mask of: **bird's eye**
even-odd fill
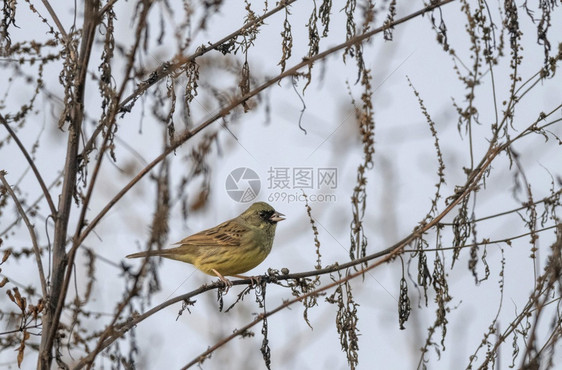
[[[260,211],[259,214],[260,218],[264,219],[265,220],[266,220],[270,217],[269,216],[268,212],[264,211]]]

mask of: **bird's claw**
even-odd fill
[[[224,294],[227,294],[229,290],[233,285],[233,284],[230,280],[226,278],[216,270],[215,269],[211,269],[224,284],[225,292]]]
[[[229,280],[225,278],[221,279],[221,280],[224,284],[225,291],[224,294],[227,294],[229,290],[233,285],[233,283]]]

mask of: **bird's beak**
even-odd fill
[[[274,212],[269,219],[269,220],[273,222],[277,222],[285,220],[284,214],[278,212]]]

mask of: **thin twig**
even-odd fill
[[[152,86],[175,72],[184,65],[193,61],[197,58],[210,51],[216,49],[225,43],[242,34],[247,30],[258,24],[263,23],[263,21],[276,13],[286,8],[297,0],[287,0],[285,1],[281,1],[278,6],[272,9],[261,16],[245,24],[237,30],[233,32],[212,44],[198,48],[195,53],[187,57],[177,57],[171,61],[163,64],[169,64],[169,68],[158,73],[159,69],[158,69],[152,73],[157,73],[156,78],[152,78],[148,81],[139,85],[136,90],[132,93],[119,104],[121,110]],[[446,0],[450,2],[454,0]]]
[[[0,232],[0,236],[4,235],[10,231],[10,229],[14,227],[19,222],[20,218],[19,217],[11,223],[12,224],[7,225],[5,229],[1,231]],[[28,212],[36,207],[43,198],[45,194],[42,194],[38,196],[36,200],[29,205],[26,211],[27,212]],[[49,190],[55,186],[60,180],[61,176],[63,175],[59,173],[57,176],[47,188]],[[44,220],[48,217],[44,217],[38,214],[38,216]]]
[[[42,0],[43,5],[44,5],[51,16],[57,27],[59,31],[63,36],[64,42],[68,41],[68,37],[66,32],[56,13],[54,11],[50,4],[47,0]]]
[[[43,297],[47,297],[48,292],[47,289],[47,284],[45,276],[41,259],[41,255],[34,228],[27,216],[27,215],[21,204],[13,190],[5,178],[7,171],[0,170],[0,180],[12,198],[16,206],[19,213],[27,227],[31,238],[33,251],[35,256],[42,289]]]
[[[341,279],[290,300],[286,301],[274,309],[259,315],[252,321],[241,328],[236,330],[230,335],[222,339],[195,358],[185,366],[180,369],[185,370],[198,363],[202,363],[210,354],[236,337],[244,334],[252,327],[261,322],[266,318],[302,300],[311,296],[316,296],[320,293],[360,276],[363,276],[364,273],[388,261],[396,255],[392,253],[372,264],[348,275]],[[399,247],[394,251],[399,251]]]
[[[460,246],[441,247],[435,248],[424,248],[422,252],[431,252],[440,251],[461,249],[465,248],[469,248],[484,245],[491,245],[496,244],[507,243],[512,241],[518,239],[537,233],[550,230],[559,227],[559,225],[554,225],[546,227],[537,230],[513,236],[508,237],[503,239],[489,240],[483,240],[482,242],[467,244]],[[404,253],[415,253],[419,251],[419,249],[404,249]]]
[[[112,7],[113,7],[118,0],[112,0],[108,1],[98,13],[99,17],[101,17]]]
[[[10,135],[14,140],[18,146],[20,150],[25,157],[28,163],[33,171],[38,182],[46,199],[50,209],[51,215],[55,218],[57,211],[48,189],[32,158],[31,157],[23,144],[19,139],[15,132],[12,130],[4,116],[0,113],[0,123],[2,123]]]
[[[513,213],[518,212],[529,207],[530,203],[526,203],[523,206],[502,212],[493,214],[486,216],[481,217],[470,221],[470,223],[475,223],[487,220],[498,217],[504,216]],[[558,195],[562,194],[562,188],[549,196],[535,202],[532,202],[532,205],[538,205],[545,202],[551,201]],[[444,222],[440,225],[449,226],[455,224],[449,222]],[[463,222],[459,224],[464,224]]]

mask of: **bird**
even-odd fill
[[[268,255],[272,249],[277,223],[286,219],[285,215],[275,210],[272,206],[265,202],[256,202],[238,216],[216,226],[189,236],[174,244],[180,246],[173,248],[158,250],[151,250],[127,255],[126,258],[145,258],[155,256],[176,260],[188,263],[207,274],[216,276],[224,283],[227,290],[233,284],[224,276],[232,276],[242,278],[247,277],[239,275],[248,271],[259,265]]]

